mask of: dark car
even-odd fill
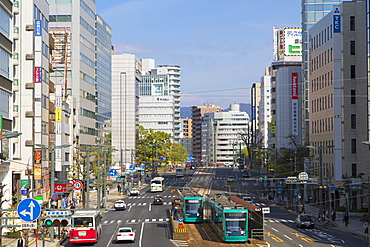
[[[296,219],[296,223],[297,227],[302,228],[314,228],[314,222],[311,216],[306,214],[300,214],[302,215],[298,215]]]
[[[244,172],[243,175],[244,178],[250,178],[250,174],[248,172]]]
[[[153,204],[156,205],[163,205],[164,201],[162,196],[156,196],[153,200]]]

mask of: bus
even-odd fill
[[[163,192],[164,190],[164,178],[162,177],[154,177],[151,181],[151,192]]]
[[[69,236],[70,243],[76,244],[85,243],[96,243],[100,237],[102,233],[102,217],[100,211],[96,210],[86,211],[77,211],[71,216],[71,220],[70,237]]]
[[[186,169],[183,167],[177,167],[176,170],[176,176],[179,177],[183,177],[186,173]]]

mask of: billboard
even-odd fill
[[[274,45],[273,50],[273,57],[274,61],[297,61],[301,60],[302,50],[302,35],[301,28],[295,27],[290,28],[274,28],[273,31],[274,36],[273,45]]]

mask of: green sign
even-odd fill
[[[24,180],[21,180],[21,189],[28,189],[29,187],[29,183],[28,179]]]

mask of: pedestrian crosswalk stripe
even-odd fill
[[[163,221],[163,219],[159,219],[159,221]]]
[[[119,225],[122,221],[123,220],[118,220],[117,222]]]
[[[156,219],[152,219],[152,221],[156,221]]]
[[[103,222],[103,224],[107,224],[109,222],[107,220]]]
[[[145,219],[145,222],[149,222],[149,219]]]
[[[134,219],[132,220],[131,221],[131,222],[135,222],[137,220]]]

